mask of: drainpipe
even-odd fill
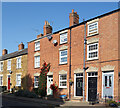
[[[70,51],[69,64],[69,99],[71,99],[71,87],[70,83],[71,77],[71,27],[70,30],[70,45],[69,49]]]
[[[85,73],[86,69],[85,66],[85,61],[86,49],[86,40],[87,42],[86,37],[86,23],[83,18],[84,26],[84,55],[83,68],[84,72],[83,73],[83,101],[85,101]]]

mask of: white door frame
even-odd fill
[[[81,78],[82,77],[83,79],[83,76],[80,76],[76,77],[76,74],[81,74],[79,73],[74,73],[74,97],[84,97],[82,96],[76,96],[76,78]]]
[[[101,98],[103,98],[103,75],[106,74],[113,74],[113,98],[114,96],[114,71],[105,71],[103,72],[102,73],[102,93]]]
[[[47,75],[47,91],[48,91],[48,76],[52,76],[52,78],[49,79],[53,79],[53,76],[54,75]],[[48,92],[47,92],[47,95],[49,95]]]
[[[98,82],[98,75],[94,76],[88,76],[89,71],[87,74],[87,88],[86,97],[86,101],[88,101],[88,78],[91,77],[97,77],[97,84]],[[89,73],[93,73],[95,72],[91,72]],[[98,88],[98,83],[97,86]],[[97,73],[98,73],[98,72],[97,71]],[[98,90],[97,89],[97,91],[98,91]]]

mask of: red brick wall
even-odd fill
[[[102,89],[102,76],[101,67],[105,66],[106,65],[110,65],[115,66],[114,75],[114,95],[117,96],[118,94],[118,58],[119,60],[118,53],[118,12],[111,14],[100,18],[98,23],[99,27],[99,34],[94,36],[88,37],[86,38],[89,39],[95,37],[99,38],[99,58],[98,60],[90,61],[86,61],[86,66],[91,67],[91,66],[99,68],[98,69],[98,91],[100,94],[101,97]],[[68,72],[67,77],[67,89],[60,89],[60,93],[63,94],[63,93],[68,94],[69,94],[69,55],[70,35],[70,31],[68,31],[68,43],[64,44],[64,45],[68,46],[68,64],[64,65],[59,65],[59,48],[63,45],[59,45],[60,36],[59,33],[54,34],[52,35],[53,39],[50,41],[46,38],[41,39],[40,42],[40,64],[42,67],[43,61],[46,61],[47,63],[51,63],[51,66],[50,71],[53,72],[53,81],[57,83],[59,86],[59,72],[60,70],[64,70]],[[71,29],[71,66],[71,75],[73,81],[74,79],[74,70],[78,68],[84,69],[83,68],[83,64],[84,38],[84,24],[80,25]],[[33,78],[33,74],[40,71],[40,67],[39,69],[34,69],[34,53],[35,55],[34,48],[34,42],[29,42],[28,45],[28,74],[30,74],[31,78]],[[85,74],[86,79],[85,80],[85,96],[87,92],[87,74]],[[53,40],[57,40],[58,41],[58,45],[56,46],[54,46],[52,42]],[[71,94],[73,97],[74,93],[74,89],[71,90]],[[30,87],[33,84],[29,84]],[[73,88],[74,84],[73,86],[70,88]]]

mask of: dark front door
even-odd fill
[[[97,97],[97,77],[88,77],[88,101],[95,101]]]
[[[76,96],[82,96],[83,94],[83,78],[82,77],[80,78],[76,78]]]

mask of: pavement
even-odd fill
[[[33,103],[38,105],[38,103],[43,106],[47,105],[52,106],[57,108],[58,107],[62,107],[63,108],[67,107],[71,108],[76,107],[82,107],[83,108],[84,107],[89,108],[87,107],[92,107],[96,108],[97,105],[97,107],[100,106],[101,107],[102,105],[102,108],[105,107],[103,105],[99,104],[91,105],[87,102],[77,102],[69,101],[65,101],[58,99],[48,99],[34,98],[19,97],[12,95],[2,94],[2,97],[7,98],[5,99],[12,100],[13,99],[19,102],[21,101],[26,102]]]

